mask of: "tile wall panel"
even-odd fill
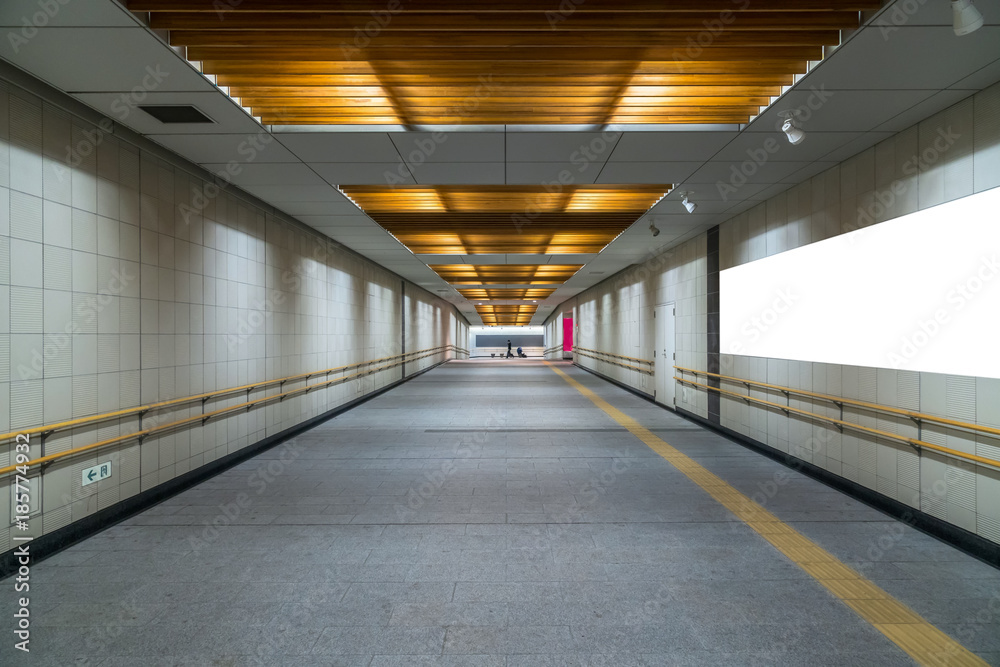
[[[13,85],[0,83],[0,432],[398,354],[404,310],[402,280],[393,273],[346,250],[316,232],[263,206],[234,188],[226,189],[200,209],[196,205],[206,184],[197,168],[150,147],[105,134],[97,147],[89,143],[93,125]],[[208,423],[204,426],[107,449],[49,467],[35,488],[40,505],[31,529],[37,534],[54,530],[402,378],[399,367]],[[467,344],[467,324],[452,306],[416,286],[405,285],[407,350]],[[130,417],[57,434],[46,443],[46,454],[139,430],[137,417]],[[82,487],[81,470],[106,459],[113,462],[114,478]],[[195,415],[202,408],[185,406],[145,416],[143,427]],[[0,501],[0,552],[10,545],[9,508]],[[406,365],[409,375],[455,355],[450,351]],[[10,498],[8,478],[0,481],[0,499]],[[220,408],[246,399],[239,397],[213,401]],[[10,461],[9,445],[0,446],[1,462]]]
[[[720,266],[723,270],[991,188],[1000,186],[1000,87],[999,83],[848,159],[832,169],[749,209],[720,225]],[[986,468],[959,466],[954,460],[925,452],[919,455],[906,445],[816,423],[805,426],[800,420],[725,397],[722,402],[722,425],[784,451],[791,451],[823,468],[1000,543],[1000,472]],[[580,346],[647,359],[652,353],[653,305],[676,300],[678,365],[706,370],[706,321],[698,299],[706,288],[706,234],[656,257],[598,284],[559,307],[555,316],[546,323],[547,347],[561,340],[560,313],[576,312]],[[994,426],[1000,425],[1000,380],[722,355],[723,374],[789,386]],[[868,410],[845,408],[844,420],[995,458],[1000,454],[1000,440],[927,423],[920,427],[907,418],[879,416]],[[678,389],[678,406],[702,416],[708,414],[705,392]],[[639,381],[614,367],[582,357],[576,361],[639,389]],[[840,408],[814,399],[791,398],[790,405],[838,417]],[[784,395],[753,388],[749,395],[782,402]],[[629,288],[633,297],[626,301],[617,293]],[[643,354],[631,354],[637,336]]]

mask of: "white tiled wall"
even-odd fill
[[[558,313],[574,311],[574,346],[653,361],[655,326],[653,311],[657,305],[674,303],[676,311],[676,365],[701,370],[707,369],[707,280],[706,235],[700,236],[669,251],[652,256],[644,262],[614,276],[561,305]],[[656,388],[654,376],[576,354],[574,362],[649,394]],[[698,392],[678,392],[677,405],[702,416],[707,416],[707,398]],[[546,322],[546,347],[551,346],[562,340],[561,321],[557,316]]]
[[[404,286],[400,278],[231,188],[198,209],[196,194],[206,188],[195,167],[107,134],[95,146],[86,139],[90,124],[13,85],[0,84],[0,432],[395,355],[401,351]],[[47,533],[400,379],[399,367],[185,429],[51,465],[33,488],[33,534]],[[413,285],[405,285],[406,351],[463,343],[468,326],[451,305]],[[128,418],[50,436],[46,455],[138,430],[138,419]],[[10,477],[0,483],[0,553],[10,548]],[[201,404],[147,414],[143,428],[199,414]],[[110,458],[113,478],[83,488],[80,471]],[[275,386],[207,402],[206,412],[280,391]],[[407,364],[408,375],[454,355],[450,351]],[[0,448],[0,468],[11,461],[10,446]],[[284,385],[286,391],[304,384],[298,380]],[[68,151],[77,146],[78,165]],[[41,452],[36,436],[32,454]]]
[[[563,346],[564,336],[563,321],[564,317],[572,318],[572,309],[565,310],[568,305],[564,303],[561,307],[562,309],[555,312],[551,315],[544,325],[544,345],[543,349],[556,348],[548,352],[544,355],[546,360],[562,360],[564,356]],[[566,303],[572,303],[572,300]]]
[[[723,223],[720,227],[720,266],[723,270],[968,195],[1000,186],[1000,83],[960,103]],[[1000,472],[983,467],[969,467],[930,452],[919,454],[906,445],[848,430],[840,431],[723,396],[721,408],[722,425],[992,540],[1000,543]],[[650,359],[653,305],[676,300],[678,365],[704,370],[707,364],[705,303],[706,235],[677,248],[671,261],[645,262],[651,275],[639,276],[635,269],[611,278],[573,299],[581,326],[579,346]],[[750,357],[722,354],[722,374],[914,410],[992,426],[1000,426],[1000,380]],[[959,450],[1000,460],[1000,439],[932,426],[917,427],[914,422],[847,407],[842,418],[870,427],[919,438]],[[786,399],[783,393],[753,389],[751,396],[838,418],[841,410],[827,400]],[[705,417],[708,410],[705,392],[678,392],[678,406]],[[643,388],[627,371],[581,357],[576,361],[630,385]],[[725,382],[722,388],[746,393],[742,385]]]

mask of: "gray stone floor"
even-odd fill
[[[32,573],[33,632],[30,657],[14,651],[9,635],[0,645],[0,665],[418,665],[538,667],[661,665],[912,665],[904,653],[539,361],[508,360],[449,363],[34,566]],[[744,492],[754,493],[781,469],[790,477],[765,503],[769,510],[866,575],[988,661],[1000,666],[1000,621],[989,599],[1000,594],[1000,572],[847,497],[575,368],[562,366],[573,377]],[[10,619],[13,595],[7,579],[1,613]]]

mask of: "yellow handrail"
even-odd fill
[[[614,354],[596,350],[574,346],[574,350],[579,350],[583,351],[626,360],[638,362],[650,365],[655,365],[655,361]]]
[[[24,466],[29,467],[46,463],[101,447],[137,439],[141,441],[150,435],[173,429],[198,421],[203,423],[214,417],[231,412],[250,409],[259,404],[328,386],[362,376],[369,375],[401,365],[405,361],[397,361],[390,364],[362,372],[340,377],[277,394],[275,394],[232,406],[182,419],[159,426],[135,432],[24,462],[0,468],[0,476],[4,475]],[[389,357],[390,359],[419,354],[413,359],[420,359],[435,355],[452,346],[443,346]],[[256,386],[264,386],[263,382]],[[365,365],[361,363],[352,366]]]
[[[997,428],[950,419],[904,409],[823,394],[765,383],[675,366],[673,367],[678,370],[695,374],[716,377],[724,380],[773,389],[786,393],[791,393],[832,402],[836,404],[850,405],[907,417],[916,420],[957,427],[973,431],[1000,436],[1000,428]]]
[[[651,369],[642,368],[598,357],[588,352],[595,352],[599,354],[626,359],[634,360],[652,364],[653,362],[626,357],[619,355],[613,355],[590,350],[583,348],[574,347],[573,352],[602,362],[612,364],[617,366],[652,376],[655,372]]]
[[[787,413],[794,413],[818,420],[828,422],[842,428],[845,427],[882,437],[906,443],[919,449],[929,449],[951,457],[973,462],[1000,469],[1000,462],[989,458],[963,452],[920,440],[869,427],[839,419],[744,395],[674,376],[674,379],[682,383],[712,391],[746,401],[760,404],[779,409]]]
[[[85,425],[138,414],[197,401],[205,401],[227,395],[287,382],[337,372],[432,351],[446,350],[455,347],[449,345],[380,358],[373,360],[265,381],[163,401],[71,420],[0,434],[0,443],[13,439],[18,435],[32,435],[79,427]]]

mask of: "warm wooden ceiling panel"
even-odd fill
[[[477,311],[482,319],[484,324],[488,326],[522,326],[530,324],[531,320],[537,309],[537,305],[494,305],[486,304],[476,306]]]
[[[429,265],[431,269],[452,285],[498,285],[507,284],[530,285],[559,285],[570,279],[583,265],[480,265],[458,264],[456,265]]]
[[[459,289],[458,292],[471,301],[484,301],[495,300],[499,301],[516,300],[539,300],[544,299],[551,295],[555,290],[551,288],[545,289],[539,289],[535,288],[527,289],[501,288],[470,288],[466,289]]]
[[[671,185],[568,186],[557,192],[551,192],[540,186],[401,186],[394,188],[379,186],[343,186],[341,190],[372,218],[415,254],[463,254],[590,254],[599,252],[640,217],[671,189]]]
[[[360,0],[130,0],[129,10],[151,13],[151,27],[169,32],[170,43],[187,49],[187,54],[267,124],[481,124],[744,123],[830,45],[839,44],[841,30],[858,27],[860,11],[879,8],[879,0],[757,0],[747,4],[726,0],[591,0],[553,5],[530,0],[455,3],[450,0],[409,0],[398,4]]]

